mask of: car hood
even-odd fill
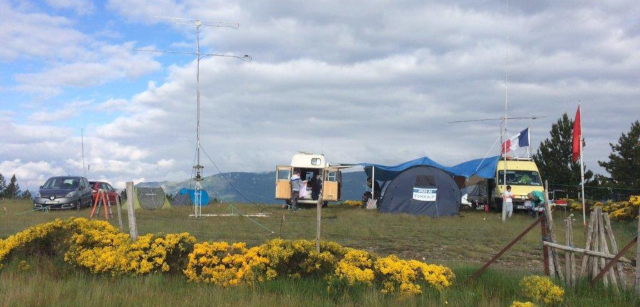
[[[75,187],[70,189],[40,189],[39,191],[42,197],[53,195],[65,195],[70,192],[76,191]]]

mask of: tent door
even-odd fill
[[[287,200],[291,199],[291,183],[290,179],[292,174],[292,166],[277,166],[276,171],[276,185],[275,198],[281,200]]]
[[[336,201],[339,199],[340,173],[337,168],[324,168],[324,180],[322,190],[323,201]]]

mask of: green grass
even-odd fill
[[[474,283],[466,284],[464,280],[529,225],[533,220],[519,213],[503,225],[498,214],[479,212],[462,212],[460,217],[434,219],[420,216],[381,214],[355,208],[331,207],[323,210],[322,239],[336,241],[346,246],[364,249],[383,255],[392,254],[451,267],[457,275],[455,286],[441,293],[431,290],[417,297],[399,301],[397,297],[380,294],[378,289],[355,289],[347,293],[333,294],[327,293],[325,280],[277,280],[250,287],[222,289],[207,285],[187,283],[183,276],[109,277],[95,276],[72,269],[58,260],[26,258],[33,268],[27,272],[19,272],[16,257],[0,271],[0,306],[35,306],[39,305],[64,306],[96,305],[101,306],[128,305],[152,306],[165,305],[196,306],[212,305],[221,306],[508,306],[515,300],[523,300],[517,285],[522,276],[542,273],[541,239],[539,226],[529,233]],[[236,205],[244,213],[263,212],[271,213],[268,218],[218,217],[189,218],[192,208],[176,208],[154,211],[136,211],[139,233],[158,232],[173,233],[186,231],[196,236],[200,241],[209,240],[241,241],[256,245],[276,237],[291,239],[315,239],[316,209],[308,209],[293,213],[274,207],[247,205]],[[89,217],[90,210],[74,211],[30,212],[29,202],[0,202],[0,238],[4,238],[28,227],[58,218],[65,219],[72,216]],[[626,292],[618,296],[605,289],[592,290],[583,285],[574,290],[567,291],[566,306],[640,306],[640,299]],[[613,227],[620,248],[628,243],[636,232],[635,223],[614,223]],[[561,243],[565,240],[562,220],[564,212],[556,212],[554,224],[557,230],[557,238]],[[584,238],[581,220],[573,221],[576,246],[584,246]],[[230,213],[231,209],[225,203],[204,208],[203,213]],[[123,211],[123,220],[127,231],[126,211]],[[625,256],[633,259],[635,253],[631,252]],[[117,217],[109,221],[117,226]],[[630,277],[632,268],[626,266]]]

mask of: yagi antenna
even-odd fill
[[[239,28],[239,23],[232,22],[218,21],[210,21],[195,19],[180,18],[174,17],[154,16],[155,18],[162,19],[166,19],[171,21],[176,24],[188,24],[186,25],[194,24],[197,26],[224,27],[227,27],[237,29]]]
[[[170,17],[155,16],[156,18],[169,20],[176,24],[194,25],[196,29],[196,52],[149,49],[131,49],[135,51],[164,53],[173,54],[180,54],[195,55],[197,62],[197,93],[196,97],[197,103],[197,147],[196,151],[197,161],[193,167],[196,172],[195,180],[194,209],[194,215],[196,218],[202,216],[201,180],[203,180],[202,173],[204,167],[200,163],[200,152],[201,148],[200,141],[200,60],[209,57],[223,57],[239,59],[243,61],[250,62],[253,58],[248,55],[243,55],[204,53],[200,53],[200,27],[204,26],[213,27],[227,27],[235,29],[239,28],[239,24],[226,22],[212,21],[205,21],[197,19],[193,19]]]
[[[505,119],[502,117],[500,118],[489,118],[485,119],[465,120],[451,121],[447,123],[453,123],[474,122],[495,121],[501,121]],[[546,118],[546,116],[533,116],[529,117],[508,117],[508,119],[513,120],[523,120],[528,119],[535,120],[543,118]]]

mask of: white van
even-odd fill
[[[328,202],[334,202],[341,199],[341,182],[342,178],[341,173],[338,167],[332,167],[325,159],[324,155],[301,152],[294,155],[290,166],[277,166],[276,171],[276,183],[275,198],[279,200],[284,200],[289,205],[291,197],[291,183],[290,179],[294,171],[299,170],[301,179],[305,180],[309,183],[307,187],[308,195],[297,202],[300,204],[317,204],[318,200],[313,198],[311,183],[313,178],[321,174],[322,182],[322,188],[320,192],[323,203],[326,206]]]

